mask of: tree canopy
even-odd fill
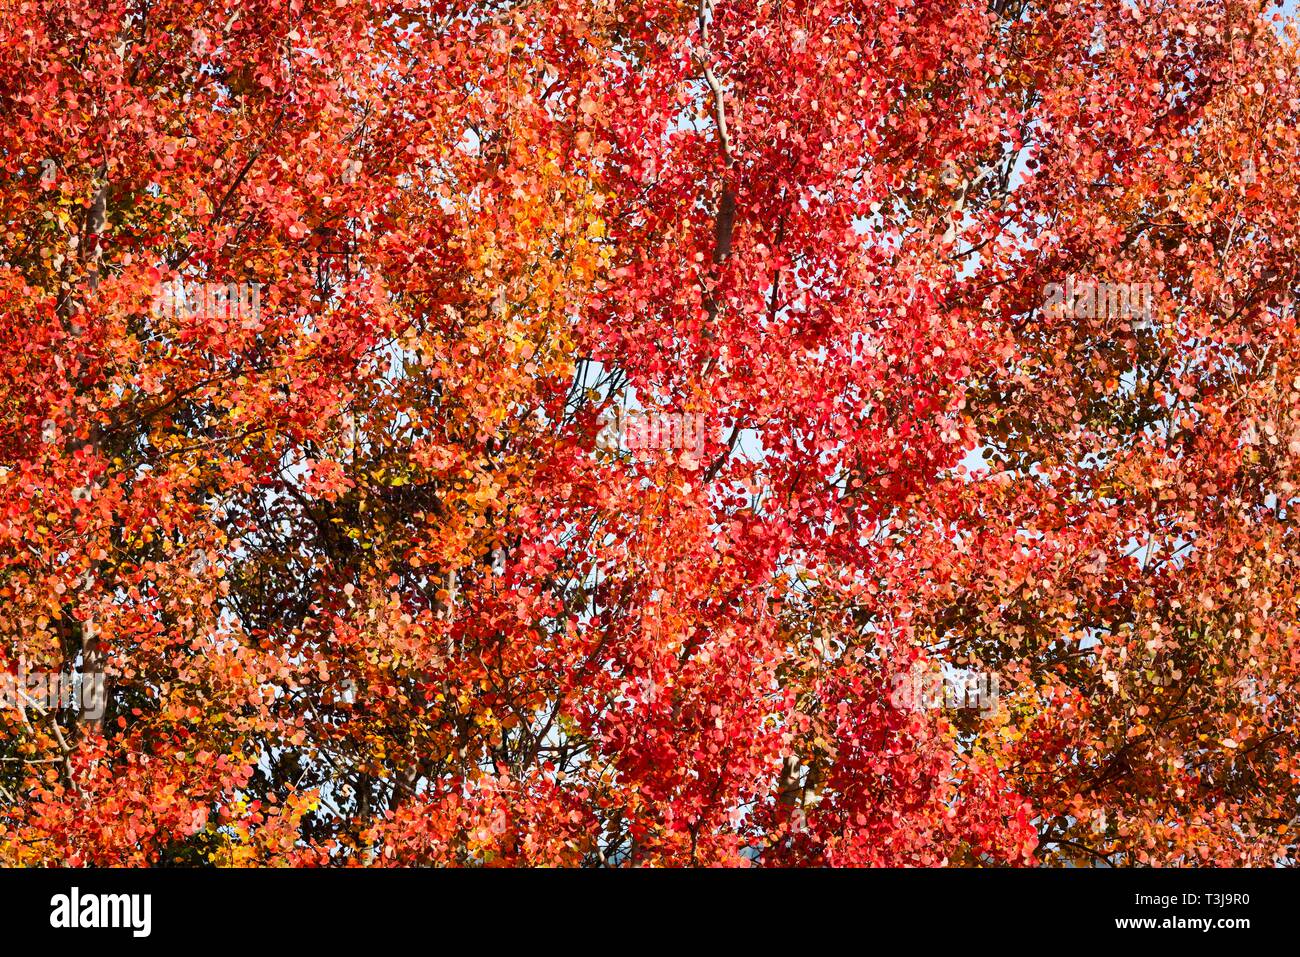
[[[1294,292],[1300,270],[1300,76],[1295,27],[1269,3],[1223,0],[643,0],[333,0],[0,0],[0,671],[75,676],[72,700],[31,695],[0,713],[0,864],[892,865],[1163,864],[1269,865],[1292,861],[1298,797],[1300,372]],[[986,677],[994,707],[918,707],[895,692],[917,674]]]

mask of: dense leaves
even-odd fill
[[[920,0],[439,2],[432,0],[242,0],[0,0],[0,659],[6,668],[102,680],[103,701],[25,701],[0,713],[0,862],[28,864],[1269,864],[1292,861],[1300,784],[1297,735],[1300,393],[1296,311],[1300,90],[1295,30],[1267,4],[1242,0]],[[996,709],[913,708],[892,692],[918,667],[998,676]],[[1051,285],[1128,284],[1150,292],[1144,311],[1048,307]]]

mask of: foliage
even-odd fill
[[[1300,87],[1294,29],[1246,0],[925,0],[443,2],[438,0],[266,0],[0,0],[0,653],[9,668],[105,676],[106,707],[35,705],[0,712],[0,861],[10,864],[990,865],[1043,863],[1268,864],[1291,861],[1300,774],[1296,753],[1300,377],[1296,317]],[[934,665],[996,672],[1002,700],[994,713],[900,707],[889,692],[910,668]],[[1045,286],[1068,279],[1151,284],[1151,322],[1043,309]],[[703,449],[631,450],[597,439],[614,408],[703,417]],[[259,284],[259,308],[152,309],[161,282]]]

